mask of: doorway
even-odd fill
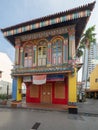
[[[42,85],[41,90],[41,103],[50,104],[52,103],[52,84],[51,83],[47,83],[47,84]]]

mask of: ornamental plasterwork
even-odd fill
[[[20,38],[15,38],[15,44],[16,46],[20,46],[21,44]]]
[[[68,30],[68,34],[71,36],[75,35],[75,28],[71,27],[69,27]]]
[[[21,42],[32,40],[37,39],[44,38],[42,37],[46,38],[45,37],[53,36],[61,34],[69,33],[70,28],[72,30],[74,30],[75,26],[74,25],[72,26],[64,27],[60,27],[55,29],[47,30],[45,31],[32,34],[29,34],[17,37],[18,38],[22,41]]]

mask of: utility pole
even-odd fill
[[[8,100],[9,92],[9,85],[7,85],[7,98]]]

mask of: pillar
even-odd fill
[[[15,39],[15,65],[19,65],[20,53],[19,55],[20,51],[20,39]]]
[[[24,64],[24,60],[23,51],[23,47],[21,47],[20,50],[20,65],[22,68]]]
[[[37,46],[35,44],[33,47],[33,67],[36,67],[37,65]]]
[[[12,87],[12,99],[15,100],[16,100],[17,94],[17,78],[13,78]]]
[[[76,27],[72,26],[68,28],[69,40],[69,60],[74,58],[75,54],[75,28]]]
[[[65,38],[63,46],[63,63],[69,62],[68,61],[68,38]]]
[[[76,106],[77,100],[77,87],[76,82],[77,78],[76,73],[76,69],[74,73],[69,73],[68,78],[68,95],[69,95],[68,99],[68,103],[69,107],[68,105],[69,113],[77,114],[77,104]]]
[[[17,99],[15,100],[20,101],[22,100],[22,79],[23,78],[19,77],[17,79]]]
[[[48,43],[47,54],[47,65],[48,67],[51,66],[51,59],[52,61],[51,56],[52,51],[51,48],[51,43]]]

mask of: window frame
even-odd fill
[[[33,46],[29,44],[26,44],[24,48],[24,67],[26,67],[29,68],[33,66]],[[27,56],[25,56],[26,54]],[[30,62],[32,62],[30,63]],[[27,61],[26,61],[27,60]],[[27,63],[26,63],[27,62]]]
[[[38,46],[37,46],[37,58],[38,60],[37,60],[37,65],[38,67],[42,67],[47,65],[47,51],[48,49],[47,49],[48,42],[46,40],[42,40],[38,42]],[[39,56],[39,48],[41,48],[41,51]],[[44,48],[46,49],[46,54],[44,54]],[[40,63],[39,60],[40,60]],[[39,57],[40,56],[40,57]],[[44,61],[45,60],[45,61]]]
[[[52,41],[52,46],[51,46],[52,48],[51,49],[52,49],[52,55],[51,56],[52,56],[52,64],[54,67],[55,65],[61,65],[63,63],[63,39],[58,37],[56,38]],[[56,47],[55,52],[53,52],[53,46],[55,46]],[[61,47],[61,50],[58,52],[59,49],[58,48],[59,47],[59,44],[62,45],[60,46]],[[61,59],[58,59],[59,54],[61,56]],[[55,59],[53,59],[53,55],[54,55]],[[60,44],[59,42],[61,42]],[[55,64],[54,62],[56,62]],[[61,61],[58,61],[61,60]],[[58,42],[57,41],[58,41]],[[60,54],[61,53],[61,54]],[[54,60],[54,61],[53,61]],[[59,63],[60,62],[60,63]]]

